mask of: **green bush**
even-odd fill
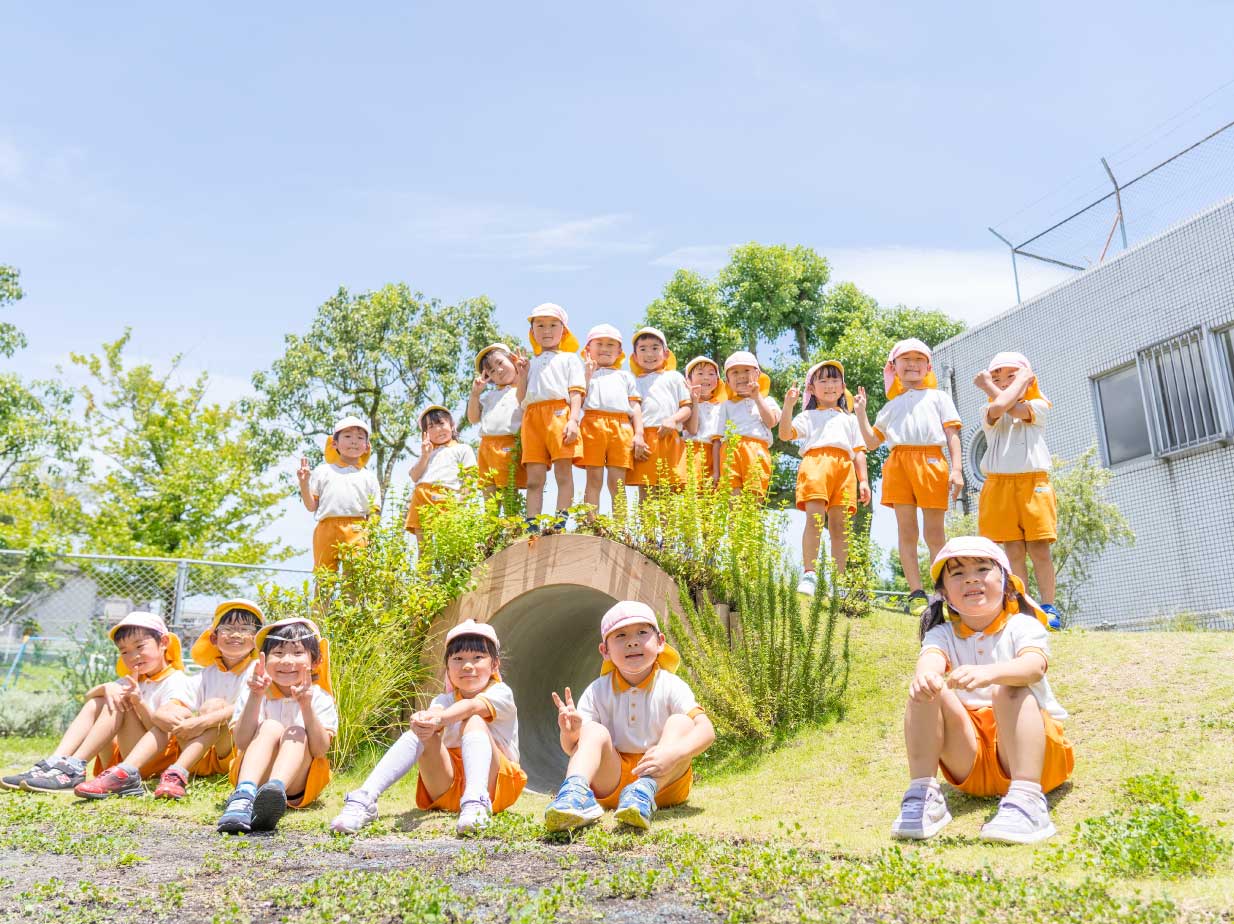
[[[11,690],[0,691],[0,737],[34,737],[55,736],[61,733],[66,705],[64,698],[58,694]]]
[[[75,631],[73,648],[63,656],[63,669],[57,681],[61,691],[62,719],[64,726],[70,721],[84,702],[87,692],[100,684],[116,679],[117,649],[107,633],[107,628],[101,620],[91,620],[80,633]]]

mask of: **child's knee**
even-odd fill
[[[478,733],[482,732],[488,735],[488,724],[482,716],[478,715],[473,715],[467,719],[463,726],[462,733]]]
[[[1051,553],[1051,543],[1047,541],[1030,541],[1026,543],[1027,553],[1035,560],[1049,560]]]
[[[1013,686],[1005,684],[991,686],[991,696],[995,707],[1004,706],[1019,706],[1026,698],[1034,696],[1027,686]]]
[[[307,741],[307,735],[305,729],[299,726],[292,726],[285,728],[279,739],[283,742],[287,742],[302,743]]]
[[[265,719],[259,726],[256,733],[255,738],[259,738],[276,741],[281,739],[286,729],[281,723],[273,719]]]
[[[666,720],[660,740],[671,740],[682,737],[692,731],[694,724],[693,719],[683,714],[673,714]]]
[[[598,746],[611,745],[611,736],[607,728],[598,722],[586,721],[580,730],[580,746],[585,742],[592,746]]]

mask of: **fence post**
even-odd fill
[[[1013,277],[1015,285],[1016,297],[1016,303],[1018,306],[1021,302],[1021,297],[1018,276],[1018,270],[1016,256],[1016,246],[996,231],[991,227],[987,228],[992,234],[1009,247],[1013,269]]]
[[[1118,224],[1120,231],[1124,251],[1128,248],[1125,225],[1125,220],[1121,198],[1121,190],[1117,181],[1105,158],[1103,156],[1100,160],[1114,188],[1118,215]]]
[[[174,586],[174,593],[173,608],[170,628],[175,629],[179,627],[183,606],[183,602],[187,592],[189,569],[188,561],[180,560],[177,564],[177,568]]]

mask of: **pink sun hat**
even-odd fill
[[[623,627],[638,623],[650,624],[659,635],[661,631],[657,617],[651,607],[644,603],[632,600],[627,600],[618,602],[608,609],[602,618],[601,625],[601,636],[603,641],[612,633]]]
[[[451,628],[446,635],[446,644],[458,637],[466,635],[472,635],[484,638],[492,642],[496,649],[500,652],[500,644],[497,634],[490,624],[477,622],[473,619],[468,619]]]
[[[937,581],[948,559],[965,557],[972,558],[983,558],[995,560],[1006,574],[1011,574],[1012,570],[1006,553],[999,545],[984,537],[976,536],[964,536],[951,539],[942,548],[932,562],[930,573],[933,580]]]

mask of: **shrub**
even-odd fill
[[[63,722],[67,724],[84,701],[89,690],[103,683],[116,679],[117,649],[107,633],[107,628],[101,620],[91,620],[80,633],[75,630],[73,647],[63,656],[63,670],[58,679],[58,684],[62,692]]]
[[[58,735],[62,728],[62,720],[66,707],[65,699],[58,694],[11,690],[0,691],[0,737],[41,737]]]

